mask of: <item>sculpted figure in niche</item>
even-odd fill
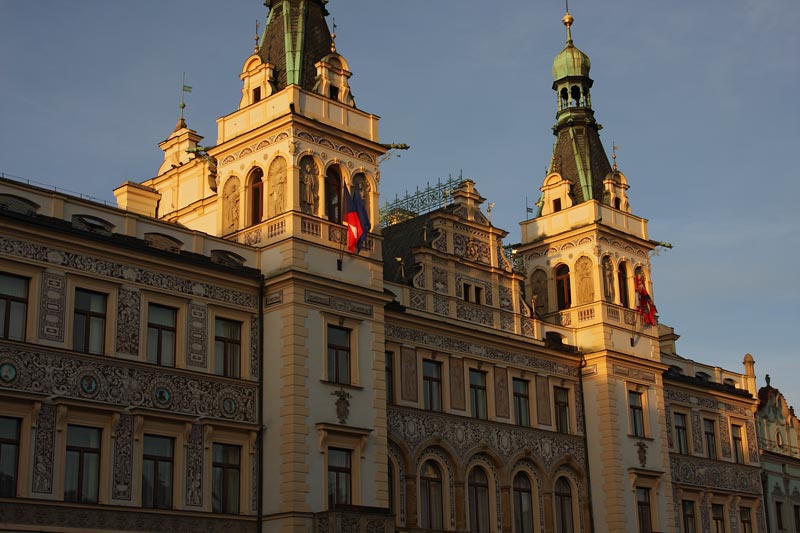
[[[279,215],[285,211],[285,190],[287,175],[287,167],[286,160],[282,157],[277,157],[271,164],[269,168],[268,182],[270,187],[270,216]]]
[[[592,276],[592,261],[587,257],[581,257],[575,264],[578,283],[578,305],[589,303],[594,300],[594,286]]]
[[[223,233],[227,233],[238,230],[239,225],[239,179],[235,177],[231,177],[226,182],[223,192]]]
[[[300,191],[301,195],[300,202],[301,211],[310,214],[316,214],[316,207],[318,200],[318,170],[316,164],[311,156],[304,156],[300,162]]]
[[[606,300],[612,302],[614,301],[615,292],[614,287],[614,272],[612,262],[609,256],[605,256],[602,260],[604,288],[604,295]]]
[[[357,192],[360,196],[363,203],[368,214],[370,213],[370,206],[369,202],[370,194],[370,189],[368,181],[366,177],[363,173],[357,173],[353,178],[353,192]]]
[[[547,312],[548,308],[548,296],[547,273],[541,269],[537,269],[533,274],[531,278],[532,296],[532,305],[536,314],[540,315]]]

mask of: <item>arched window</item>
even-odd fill
[[[558,310],[563,310],[569,308],[571,305],[571,292],[569,267],[565,265],[561,265],[556,270],[556,286]]]
[[[256,167],[250,173],[248,180],[250,184],[251,199],[250,206],[251,219],[250,222],[252,226],[261,222],[263,217],[263,172],[260,168]]]
[[[434,461],[428,460],[423,466],[420,475],[420,520],[422,528],[433,529],[443,529],[444,525],[443,520],[443,489],[441,468]]]
[[[514,529],[515,533],[533,533],[533,510],[532,489],[530,481],[527,475],[522,472],[518,472],[515,476],[513,481]]]
[[[618,272],[618,281],[620,296],[620,304],[626,308],[630,306],[630,301],[628,289],[628,285],[627,278],[628,280],[627,266],[625,262],[620,262]]]
[[[564,477],[560,477],[557,481],[555,487],[555,505],[556,533],[570,533],[574,532],[573,521],[572,491],[570,484]]]
[[[328,220],[335,223],[341,223],[341,205],[342,183],[341,173],[338,167],[334,165],[328,168],[325,178],[325,215]]]
[[[490,532],[489,493],[489,485],[487,476],[483,468],[476,467],[471,470],[469,477],[469,484],[468,488],[469,492],[470,532]]]

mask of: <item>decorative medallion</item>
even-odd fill
[[[342,388],[338,389],[330,394],[338,398],[335,403],[336,407],[336,412],[339,423],[344,424],[346,423],[349,416],[349,410],[350,404],[349,400],[352,396]]]
[[[233,416],[236,412],[237,408],[237,404],[234,398],[230,397],[225,397],[222,402],[222,410],[224,415],[229,416]]]
[[[163,408],[167,407],[171,404],[172,396],[170,391],[167,387],[159,386],[154,391],[153,398],[156,405]]]
[[[12,363],[6,362],[1,364],[0,365],[0,381],[6,383],[10,383],[14,382],[17,376],[17,369]]]
[[[97,379],[94,375],[90,374],[84,374],[79,380],[80,392],[82,396],[90,398],[94,398],[99,391],[99,384]]]

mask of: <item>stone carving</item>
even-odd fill
[[[370,207],[371,201],[371,189],[368,181],[364,173],[360,172],[354,176],[352,181],[353,185],[353,194],[358,193],[365,207],[367,214],[371,213]]]
[[[513,315],[502,313],[500,316],[500,323],[502,331],[509,331],[513,332],[515,323]]]
[[[340,424],[346,424],[348,418],[350,409],[350,400],[352,397],[343,387],[338,390],[332,391],[330,395],[338,397],[335,403],[337,417]]]
[[[505,368],[495,367],[494,369],[495,387],[495,410],[496,416],[504,418],[509,418],[509,402],[508,379],[508,373]]]
[[[449,293],[449,288],[447,271],[439,268],[433,267],[432,271],[433,281],[433,290],[438,293],[447,294]]]
[[[191,506],[202,507],[203,503],[203,462],[204,440],[204,429],[202,425],[198,424],[193,424],[186,440],[186,505]]]
[[[182,277],[129,266],[72,252],[68,252],[24,241],[20,241],[0,236],[0,253],[35,261],[49,262],[115,280],[142,284],[161,291],[173,291],[193,296],[202,296],[219,301],[253,309],[257,308],[258,299],[256,292],[244,292],[225,287],[202,283]],[[42,307],[42,315],[46,317],[47,309]],[[62,337],[63,335],[63,317],[62,319]]]
[[[207,366],[208,328],[207,309],[204,305],[192,304],[188,305],[187,322],[187,334],[188,338],[187,347],[187,355],[186,362],[187,366],[192,366],[205,369]]]
[[[673,431],[673,417],[671,408],[668,403],[665,407],[665,418],[667,422],[666,424],[666,428],[668,443],[668,447],[672,448],[674,444]]]
[[[264,307],[267,307],[278,304],[283,302],[283,291],[268,293],[265,297]]]
[[[421,264],[416,266],[419,268],[419,272],[413,276],[413,285],[418,288],[425,289],[425,266]]]
[[[749,421],[746,424],[746,430],[750,464],[759,464],[759,453],[757,445],[757,440],[755,428],[753,422]]]
[[[592,273],[592,260],[585,256],[583,256],[575,262],[575,267],[577,282],[578,305],[590,303],[594,300],[594,283]]]
[[[428,445],[432,439],[442,439],[450,445],[458,456],[464,457],[479,443],[486,446],[504,460],[509,460],[522,450],[529,450],[548,469],[556,464],[568,455],[578,464],[584,464],[585,450],[582,437],[530,428],[493,423],[469,418],[455,418],[448,415],[394,406],[387,412],[387,426],[391,434],[409,447],[412,452]]]
[[[268,216],[275,216],[285,212],[285,198],[287,174],[287,165],[286,161],[283,157],[277,156],[270,165],[268,172],[269,195],[270,201],[269,206],[270,212]]]
[[[397,477],[399,488],[398,492],[399,506],[398,516],[400,525],[404,525],[406,522],[406,494],[405,485],[406,481],[405,462],[403,459],[403,454],[395,443],[389,441],[388,446],[389,454],[397,468]]]
[[[477,239],[459,234],[453,235],[454,254],[465,259],[485,264],[490,264],[491,258],[488,243]]]
[[[613,365],[613,370],[615,374],[620,375],[626,376],[635,379],[651,382],[655,382],[656,380],[655,374],[648,372],[643,371],[633,368],[631,368],[619,365]]]
[[[198,513],[177,515],[173,513],[147,513],[137,509],[128,510],[124,507],[94,506],[82,507],[77,513],[75,507],[40,502],[34,505],[24,501],[7,501],[2,504],[4,525],[10,524],[14,530],[32,530],[39,531],[50,530],[54,526],[75,531],[109,531],[189,533],[219,531],[227,533],[252,533],[254,529],[253,520],[234,520],[203,515]]]
[[[131,290],[120,287],[118,293],[116,348],[117,353],[132,356],[138,356],[139,352],[140,338],[141,294],[136,290]]]
[[[347,145],[336,145],[329,139],[324,137],[313,135],[312,133],[302,130],[297,130],[296,133],[297,138],[330,148],[350,156],[354,156],[358,159],[374,164],[376,161],[373,156],[364,152],[357,152]]]
[[[578,377],[578,366],[570,366],[561,362],[557,362],[538,358],[527,354],[508,351],[488,345],[453,337],[426,332],[413,328],[386,323],[385,328],[385,334],[387,338],[417,343],[439,351],[472,355],[504,363],[509,365],[524,366],[532,370],[539,370],[563,376]]]
[[[131,500],[132,489],[133,443],[133,416],[125,414],[120,415],[116,425],[113,429],[114,448],[113,463],[113,474],[112,499],[119,500]]]
[[[319,172],[315,160],[310,156],[306,155],[301,158],[300,163],[300,206],[302,212],[310,214],[316,214],[316,208],[318,200],[318,180]]]
[[[727,418],[719,414],[718,421],[718,425],[720,429],[721,454],[723,458],[730,458],[732,457],[730,430]]]
[[[436,250],[447,254],[447,232],[443,229],[438,229],[432,243],[432,247]]]
[[[501,286],[498,288],[499,296],[499,304],[500,308],[504,310],[513,311],[513,298],[511,289],[507,287]]]
[[[236,176],[231,176],[225,183],[223,190],[223,207],[222,211],[223,215],[223,234],[234,232],[239,229],[239,213],[240,209],[239,180]]]
[[[536,269],[531,277],[532,297],[532,305],[534,308],[537,315],[545,314],[549,310],[548,291],[548,278],[547,274],[544,270]]]
[[[417,380],[417,362],[416,351],[412,348],[403,346],[401,349],[401,397],[403,400],[416,402],[418,401]]]
[[[615,297],[614,278],[614,269],[610,256],[604,256],[602,261],[603,277],[604,297],[606,301],[613,302]]]
[[[760,469],[756,467],[743,465],[720,461],[715,461],[683,455],[670,455],[670,465],[673,482],[703,487],[749,493],[756,495],[761,495]]]
[[[466,410],[465,399],[465,385],[463,359],[455,357],[449,357],[450,392],[451,396],[450,403],[452,409]]]
[[[537,410],[538,420],[540,424],[547,425],[551,425],[552,423],[550,408],[550,395],[549,380],[547,376],[536,375],[535,379],[536,391]]]
[[[711,496],[710,494],[705,494],[700,498],[699,503],[702,528],[704,532],[708,531],[708,532],[712,531],[711,526],[709,510],[709,500]]]
[[[0,346],[0,359],[13,362],[18,370],[18,377],[7,388],[20,391],[48,395],[57,395],[69,398],[80,398],[88,395],[82,387],[85,376],[94,376],[97,381],[91,386],[90,395],[94,400],[105,404],[149,408],[167,408],[175,414],[233,419],[248,422],[255,422],[256,385],[251,383],[229,384],[212,376],[190,375],[160,367],[155,368],[121,360],[106,363],[104,358],[99,357],[68,355],[43,350],[40,346],[34,351],[23,350],[12,346]],[[233,398],[237,406],[233,414],[224,412],[222,398]]]
[[[250,376],[253,378],[257,378],[259,374],[260,363],[259,358],[260,333],[259,330],[259,321],[257,316],[252,315],[250,321]]]
[[[373,313],[373,309],[372,305],[362,303],[332,296],[307,290],[305,293],[305,302],[307,303],[330,308],[337,312],[345,312],[362,316],[371,317]]]
[[[581,387],[575,387],[573,390],[575,398],[576,428],[580,431],[584,431],[584,417],[582,391]]]
[[[481,324],[489,326],[493,325],[492,311],[485,307],[477,305],[472,305],[461,302],[457,302],[456,309],[456,317],[459,319]]]
[[[439,296],[434,296],[434,312],[439,315],[446,316],[450,315],[449,303],[447,298]]]
[[[695,453],[702,453],[704,449],[703,440],[704,435],[703,430],[701,416],[699,411],[693,409],[692,414],[692,422],[693,445]]]
[[[66,277],[62,275],[44,271],[42,275],[40,301],[39,338],[45,340],[64,342],[65,335]],[[3,251],[8,252],[9,245],[13,242],[0,238],[0,243],[4,243]],[[16,249],[24,243],[21,241],[13,241]],[[17,256],[28,257],[23,249]]]
[[[485,304],[488,306],[493,306],[492,286],[482,280],[458,274],[455,281],[456,285],[456,297],[460,299],[464,299],[464,284],[467,283],[476,287],[482,288],[485,296]]]
[[[641,468],[646,468],[647,460],[647,446],[646,442],[640,440],[636,444],[638,450],[637,453],[639,461]]]
[[[425,310],[426,304],[425,293],[421,291],[410,290],[410,306],[415,309]]]
[[[51,494],[53,490],[53,467],[55,440],[55,429],[56,407],[51,404],[43,403],[40,408],[35,423],[36,430],[34,448],[34,461],[32,491],[38,493]]]

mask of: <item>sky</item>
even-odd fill
[[[649,220],[650,238],[674,245],[652,259],[653,295],[661,321],[677,330],[679,355],[742,373],[745,353],[754,355],[759,387],[768,373],[790,403],[800,408],[800,355],[795,334],[800,328],[800,284],[793,266],[800,263],[800,179],[795,151],[800,147],[798,88],[800,84],[800,4],[797,0],[605,1],[572,0],[574,43],[592,58],[592,101],[606,151],[616,142],[619,166],[629,180],[632,212]],[[216,119],[238,108],[241,66],[252,50],[256,20],[263,25],[268,11],[261,0],[138,0],[134,3],[103,0],[0,0],[0,172],[114,203],[112,190],[126,180],[144,181],[154,176],[163,158],[157,144],[171,132],[177,119],[182,72],[194,90],[186,96],[186,120],[211,145],[216,143]],[[491,222],[509,232],[506,244],[518,243],[527,205],[536,202],[552,149],[556,102],[551,73],[552,59],[564,47],[563,2],[541,0],[333,0],[327,5],[337,23],[337,47],[354,72],[350,83],[358,108],[381,116],[381,142],[408,143],[412,148],[382,163],[380,188],[383,202],[453,175],[473,179],[486,201],[495,203]]]

